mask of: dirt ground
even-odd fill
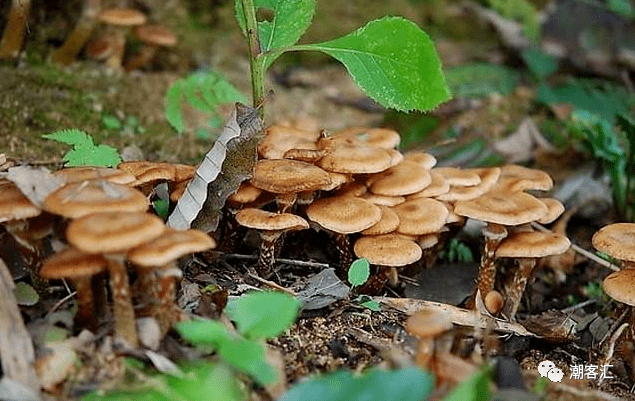
[[[159,57],[142,71],[114,72],[82,55],[77,63],[62,68],[47,61],[52,49],[64,38],[77,12],[70,3],[63,7],[57,2],[34,2],[25,51],[17,62],[0,64],[0,154],[24,162],[58,168],[67,146],[40,138],[44,134],[67,128],[79,128],[92,135],[96,142],[112,145],[131,158],[197,164],[210,147],[214,139],[197,137],[198,128],[209,128],[206,115],[186,108],[186,131],[180,135],[165,121],[164,95],[172,83],[193,70],[211,67],[220,71],[245,94],[250,90],[246,49],[232,16],[234,7],[227,1],[189,2],[144,0],[132,3],[148,11],[153,20],[173,26],[181,41],[176,49],[161,52]],[[531,339],[511,334],[495,335],[482,331],[457,330],[450,341],[466,355],[482,355],[512,358],[520,366],[526,390],[533,390],[539,378],[537,365],[548,359],[567,374],[561,383],[546,383],[546,392],[540,396],[524,391],[525,399],[580,400],[635,399],[630,392],[634,382],[632,350],[617,350],[619,358],[611,361],[614,378],[604,381],[569,378],[574,365],[603,365],[603,354],[598,345],[619,316],[620,309],[598,289],[602,278],[611,271],[581,256],[564,272],[551,268],[541,269],[528,287],[518,322],[541,332],[542,338]],[[385,306],[381,312],[372,312],[346,299],[321,310],[305,312],[287,334],[269,342],[271,347],[281,350],[285,374],[292,383],[310,374],[342,368],[360,371],[369,366],[398,366],[415,353],[416,343],[404,330],[405,312]],[[388,126],[401,130],[412,129],[412,120],[368,102],[341,65],[320,55],[284,55],[267,76],[267,87],[274,90],[264,118],[267,124],[291,119],[308,118],[321,128],[335,130],[349,126]],[[445,13],[417,2],[391,1],[367,2],[363,0],[344,2],[320,1],[314,23],[303,40],[312,42],[333,38],[361,26],[364,22],[386,14],[399,14],[421,23],[433,38],[446,68],[474,60],[496,62],[518,59],[501,45],[494,32],[452,1],[438,1]],[[458,147],[480,137],[489,145],[514,132],[525,116],[532,115],[538,121],[545,120],[550,111],[539,109],[532,102],[535,88],[526,81],[508,96],[493,95],[471,103],[455,99],[430,114],[436,119],[436,127],[407,145],[425,150],[446,142],[449,128],[460,127],[461,136],[452,140],[450,146]],[[186,266],[183,286],[217,284],[226,287],[230,295],[239,295],[243,284],[258,285],[247,274],[254,262],[234,261],[202,261]],[[529,163],[553,175],[557,187],[577,172],[588,158],[570,145],[551,153],[535,152]],[[567,231],[572,241],[589,250],[592,232],[616,217],[600,208],[595,214],[573,214]],[[334,251],[326,238],[291,237],[293,251],[283,257],[333,264]],[[68,383],[49,399],[72,399],[84,391],[114,379],[101,375],[111,361],[104,360],[82,372],[89,385],[79,390]],[[36,322],[65,295],[64,289],[56,286],[40,306],[23,308],[23,314],[30,323]],[[293,290],[300,288],[307,273],[296,266],[280,264],[279,283]],[[137,118],[139,127],[125,126],[117,130],[106,128],[102,117],[114,116],[123,123],[131,117]],[[160,350],[171,357],[189,352],[172,335]],[[578,328],[573,338],[552,328],[573,320]],[[463,239],[477,255],[480,245],[478,236],[466,235]],[[404,296],[405,287],[403,283],[381,295]],[[451,289],[460,300],[469,297],[469,289]],[[406,282],[425,288],[425,279],[414,276]],[[468,337],[493,340],[489,346],[478,345]],[[434,269],[457,268],[440,259]],[[255,248],[246,247],[244,253],[256,253]],[[501,399],[514,400],[513,396],[500,395]],[[220,265],[228,271],[214,273]]]

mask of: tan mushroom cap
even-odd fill
[[[404,266],[417,261],[422,257],[422,249],[413,241],[394,234],[383,234],[385,235],[367,236],[362,236],[354,243],[354,251],[357,257],[368,259],[369,263],[382,266]]]
[[[136,28],[136,34],[139,39],[144,42],[150,44],[167,47],[174,47],[177,43],[177,38],[173,31],[163,25],[157,24],[153,24],[149,25],[143,25]]]
[[[453,325],[451,320],[447,314],[442,313],[429,309],[424,308],[411,315],[406,321],[406,331],[410,334],[422,338],[433,337],[452,329]]]
[[[174,181],[179,182],[188,180],[192,179],[198,167],[199,166],[184,164],[173,164],[174,170]]]
[[[67,241],[77,248],[86,252],[108,254],[125,252],[135,247],[159,237],[165,231],[166,227],[162,220],[156,216],[147,213],[131,212],[104,212],[90,214],[72,221],[67,228],[66,235]]]
[[[635,306],[635,269],[623,269],[612,273],[604,279],[602,285],[605,292],[612,298],[618,301],[631,306]]]
[[[456,167],[436,167],[435,169],[437,173],[441,174],[451,186],[472,186],[476,185],[480,183],[481,179],[478,174],[470,169],[463,169]]]
[[[84,166],[80,167],[74,167],[64,168],[53,172],[53,175],[64,179],[67,184],[89,180],[101,179],[119,184],[127,184],[131,183],[135,180],[135,176],[128,172],[122,170],[111,168],[91,166]]]
[[[547,224],[551,223],[557,219],[565,210],[565,208],[561,201],[557,199],[553,198],[539,198],[539,200],[543,202],[547,207],[548,211],[543,217],[537,220],[538,223],[543,224]]]
[[[367,187],[362,183],[358,181],[352,181],[342,185],[335,193],[336,196],[353,196],[358,197],[364,195],[367,191]]]
[[[603,227],[594,234],[592,238],[592,244],[596,249],[609,255],[617,259],[624,261],[635,262],[635,223],[615,223]]]
[[[92,276],[105,270],[108,263],[106,259],[100,254],[93,254],[85,252],[73,247],[68,247],[52,255],[44,261],[38,275],[46,279],[52,279],[67,278],[71,279],[81,277]]]
[[[126,9],[114,8],[104,10],[98,15],[97,19],[102,22],[112,25],[121,26],[132,26],[141,25],[146,22],[146,16],[139,11],[131,9]]]
[[[351,182],[352,178],[350,174],[337,173],[333,172],[328,172],[329,176],[331,180],[331,184],[322,188],[323,191],[329,191],[337,189],[341,187],[345,184]]]
[[[425,234],[418,237],[417,236],[416,243],[420,246],[421,250],[430,248],[438,244],[439,238],[439,237],[437,233],[432,233],[428,234]]]
[[[404,160],[412,161],[418,163],[423,167],[427,169],[431,169],[435,166],[437,162],[436,158],[432,155],[428,153],[421,151],[410,151],[404,155]]]
[[[444,226],[448,214],[448,210],[441,202],[428,198],[421,198],[408,201],[392,208],[397,214],[400,220],[400,223],[397,232],[410,235],[420,235],[437,232]]]
[[[427,187],[431,182],[431,177],[429,172],[418,164],[414,162],[405,161],[380,173],[375,175],[370,186],[370,190],[375,194],[389,196],[402,196],[412,194],[420,191]]]
[[[303,191],[307,191],[318,190],[331,184],[330,176],[327,172],[316,166],[311,164],[299,161],[283,159],[277,159],[275,160],[261,160],[256,163],[251,183],[255,187],[274,193],[295,193]]]
[[[447,193],[450,189],[450,185],[444,177],[433,168],[430,172],[431,181],[430,184],[420,191],[406,196],[406,200],[421,198],[435,197]]]
[[[321,138],[318,142],[318,148],[325,151],[325,156],[316,162],[316,165],[328,171],[343,173],[377,173],[388,169],[391,165],[393,156],[388,150],[351,140],[337,140],[331,137]]]
[[[69,218],[77,218],[91,213],[112,211],[133,212],[142,212],[148,209],[149,203],[146,197],[136,189],[123,185],[101,180],[93,180],[69,184],[62,187],[49,194],[44,201],[43,210]]]
[[[13,182],[6,180],[0,180],[0,223],[12,220],[22,220],[40,215],[42,211],[36,206],[29,201],[29,200],[19,189]]]
[[[490,168],[480,168],[466,169],[462,171],[470,171],[475,173],[479,176],[480,180],[478,184],[471,186],[451,186],[448,192],[437,196],[437,199],[444,201],[453,202],[473,199],[484,194],[494,187],[501,173],[501,169],[497,167]]]
[[[399,218],[394,210],[386,206],[379,206],[382,212],[381,219],[375,224],[367,229],[360,232],[364,235],[377,235],[390,233],[396,230],[399,225]]]
[[[176,180],[176,166],[170,163],[161,162],[139,161],[129,161],[120,163],[116,168],[121,170],[126,171],[135,176],[136,179],[143,178],[145,174],[155,175],[159,171],[160,175],[166,177],[161,179],[173,181],[182,181],[182,179]]]
[[[316,142],[318,138],[318,134],[301,130],[295,128],[278,125],[274,125],[269,127],[265,130],[265,134],[258,144],[257,148],[259,156],[266,159],[282,159],[287,151],[294,149],[298,149],[317,150]]]
[[[395,206],[404,203],[406,200],[406,198],[402,196],[388,196],[380,195],[369,193],[365,193],[360,197],[376,205],[381,206]]]
[[[486,222],[496,223],[504,225],[518,225],[527,223],[538,220],[547,213],[547,206],[541,201],[529,194],[522,192],[492,192],[492,191],[472,200],[455,202],[454,213],[463,216]]]
[[[564,236],[550,232],[534,231],[532,232],[519,232],[511,233],[497,246],[495,253],[496,257],[538,258],[563,253],[569,249],[570,243],[569,239]]]
[[[129,260],[136,265],[147,267],[162,266],[170,263],[181,257],[192,253],[205,251],[216,247],[215,241],[208,235],[204,232],[196,229],[178,230],[167,228],[160,237],[132,249],[127,255]]]
[[[501,168],[501,174],[499,182],[496,186],[511,191],[521,191],[530,189],[535,190],[541,190],[545,191],[550,190],[553,186],[553,180],[546,172],[539,170],[516,165],[506,165]]]
[[[400,140],[400,134],[391,129],[381,128],[349,127],[333,133],[333,137],[354,139],[367,144],[386,149],[396,148],[399,144]]]
[[[262,192],[262,190],[252,185],[247,181],[244,181],[239,187],[236,192],[229,196],[228,201],[235,203],[244,204],[249,203],[255,201],[259,197]]]
[[[381,218],[381,209],[377,206],[363,199],[350,196],[334,196],[336,197],[323,198],[314,202],[307,207],[306,212],[309,219],[326,229],[337,233],[346,234],[359,232],[372,226],[378,222]]]
[[[294,214],[288,213],[274,213],[255,208],[246,208],[239,211],[236,215],[236,221],[241,225],[250,228],[266,231],[283,231],[288,230],[292,231],[299,230],[308,229],[310,224],[303,218]]]

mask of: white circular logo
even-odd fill
[[[561,382],[562,378],[563,378],[564,374],[560,368],[554,367],[549,370],[547,375],[548,379],[552,381],[553,382]]]
[[[546,360],[539,363],[538,367],[538,371],[541,377],[547,377],[550,369],[555,368],[555,364],[548,360]]]

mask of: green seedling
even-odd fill
[[[107,145],[95,145],[93,139],[83,131],[78,129],[67,129],[48,134],[42,135],[43,138],[50,139],[73,146],[73,149],[67,152],[63,158],[67,167],[82,166],[95,166],[114,167],[121,163],[121,159],[116,149]]]
[[[348,280],[353,289],[366,283],[370,275],[370,265],[367,259],[361,258],[354,261],[351,265],[348,272]],[[356,298],[356,303],[373,311],[380,311],[380,304],[367,295],[361,295]]]
[[[456,262],[465,263],[474,261],[474,258],[470,248],[462,242],[456,238],[452,238],[449,242],[445,249],[440,253],[439,257],[450,262]]]

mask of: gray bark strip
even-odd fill
[[[235,108],[217,141],[204,158],[168,220],[167,225],[176,229],[198,228],[207,232],[215,231],[218,226],[222,209],[227,198],[238,189],[239,184],[250,178],[257,158],[256,145],[262,130],[262,122],[259,117],[257,109],[237,103]]]

